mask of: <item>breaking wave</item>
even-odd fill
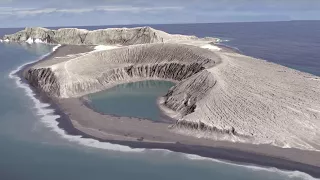
[[[54,114],[54,109],[50,108],[50,104],[41,102],[41,101],[34,96],[36,95],[31,89],[28,84],[22,82],[20,77],[15,74],[20,71],[24,66],[29,65],[35,62],[40,61],[36,60],[28,63],[26,63],[20,66],[9,74],[9,78],[14,79],[18,87],[24,90],[27,96],[33,101],[35,110],[36,109],[37,114],[45,125],[47,127],[51,128],[54,132],[58,133],[61,137],[68,140],[68,141],[75,142],[79,144],[91,147],[110,150],[128,152],[140,152],[146,150],[144,149],[134,149],[127,146],[113,144],[105,142],[100,142],[97,140],[85,138],[82,138],[82,136],[76,136],[67,134],[64,130],[58,127],[58,123],[56,120],[61,117],[58,115]],[[49,53],[41,57],[40,60],[44,58],[48,56],[53,52],[57,50],[60,46],[61,45],[58,45],[53,48],[52,52]]]
[[[165,155],[175,152],[164,149],[154,149],[136,148],[132,148],[128,146],[113,144],[105,142],[101,142],[97,140],[85,138],[82,138],[82,136],[73,135],[69,135],[66,131],[58,127],[57,119],[60,118],[60,115],[56,115],[54,109],[50,108],[50,104],[41,102],[40,100],[36,98],[35,94],[29,86],[28,84],[22,82],[20,77],[16,74],[26,66],[36,62],[48,56],[53,52],[57,50],[60,46],[59,44],[53,48],[51,52],[41,57],[38,60],[26,63],[20,66],[14,70],[9,73],[9,78],[13,79],[18,87],[24,90],[27,96],[32,100],[34,104],[34,108],[37,114],[45,125],[47,127],[58,134],[63,138],[71,142],[90,147],[115,151],[128,152],[134,152],[134,153],[147,151],[159,151]],[[318,180],[320,180],[309,175],[305,173],[297,171],[286,171],[273,168],[260,167],[251,165],[245,165],[235,164],[210,158],[203,157],[196,155],[191,154],[179,153],[180,154],[187,159],[191,160],[210,161],[218,163],[226,164],[231,166],[235,166],[249,169],[255,171],[262,171],[280,174],[288,177],[291,179]]]
[[[206,161],[210,161],[228,165],[233,166],[235,166],[245,168],[254,171],[262,171],[279,174],[280,175],[284,175],[290,178],[290,179],[294,179],[313,180],[320,180],[320,179],[316,178],[313,177],[306,173],[298,171],[290,171],[282,170],[275,168],[269,167],[271,168],[266,167],[262,167],[251,165],[244,165],[232,163],[215,159],[203,157],[198,155],[189,154],[185,154],[185,157],[191,160]]]

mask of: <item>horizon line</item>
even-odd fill
[[[0,29],[17,29],[29,27],[35,27],[54,28],[66,28],[71,27],[75,28],[80,27],[93,27],[112,26],[138,26],[143,25],[141,26],[150,25],[181,25],[200,24],[228,24],[247,23],[265,23],[284,22],[297,22],[304,21],[302,22],[319,21],[320,23],[320,20],[282,20],[276,21],[270,20],[272,21],[239,21],[221,22],[189,22],[171,23],[146,23],[128,24],[115,24],[97,25],[74,25],[64,26],[66,25],[58,26],[33,26],[15,27],[0,27]]]

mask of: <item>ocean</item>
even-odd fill
[[[47,54],[51,52],[54,46],[39,44],[27,45],[29,44],[0,43],[0,145],[0,180],[7,180],[78,179],[76,180],[88,179],[92,180],[99,179],[128,179],[132,180],[139,179],[151,180],[164,179],[205,179],[232,180],[237,179],[252,180],[314,179],[310,176],[301,172],[282,171],[274,168],[264,168],[251,165],[241,165],[212,159],[202,158],[198,156],[172,152],[165,150],[156,150],[134,149],[124,146],[101,143],[97,141],[69,135],[57,127],[56,116],[50,106],[37,100],[30,88],[13,74],[24,64],[41,59]],[[202,37],[210,36],[219,37],[226,41],[222,44],[236,48],[244,54],[260,58],[320,76],[320,25],[318,21],[296,21],[292,22],[247,23],[201,24],[151,25],[152,27],[172,33],[190,34]],[[0,29],[0,35],[16,32],[20,29]],[[82,27],[88,29],[97,29],[106,27]]]

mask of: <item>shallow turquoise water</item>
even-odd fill
[[[157,80],[149,80],[145,81],[142,81],[123,84],[118,85],[108,90],[92,94],[88,96],[91,101],[90,103],[93,108],[98,111],[106,114],[110,114],[120,116],[133,117],[144,118],[156,121],[159,121],[161,118],[161,113],[159,108],[157,105],[157,98],[166,94],[171,87],[175,85],[173,82]]]

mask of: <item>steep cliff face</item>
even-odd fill
[[[52,30],[46,29],[47,28],[42,28],[38,27],[40,28],[26,28],[23,30],[11,35],[7,35],[3,36],[3,40],[7,40],[17,42],[24,42],[28,40],[30,38],[35,40],[36,39],[44,41],[42,42],[55,43],[54,39],[53,38],[55,34],[56,33]]]
[[[33,67],[26,73],[25,77],[33,85],[53,96],[65,98],[71,97],[75,97],[90,93],[99,91],[116,84],[123,82],[145,79],[168,79],[180,81],[189,77],[219,62],[219,58],[214,53],[194,46],[161,43],[155,44],[139,45],[111,50],[98,52],[93,52],[83,56],[67,59],[65,61],[55,64],[51,62],[47,66],[45,62],[40,63]]]
[[[187,79],[185,79],[169,90],[169,91],[164,97],[164,105],[172,110],[173,110],[179,113],[180,117],[184,117],[184,116],[193,112],[195,112],[194,111],[196,107],[196,103],[200,100],[212,89],[216,82],[215,78],[206,70],[204,70],[194,75]]]
[[[82,29],[70,28],[64,28],[56,30],[52,30],[44,28],[27,28],[14,34],[10,35],[5,35],[2,40],[6,40],[18,42],[23,42],[27,41],[29,42],[40,41],[48,43],[59,44],[86,45],[111,45],[115,44],[120,45],[126,45],[141,44],[154,43],[165,42],[171,40],[192,40],[197,38],[193,36],[175,35],[171,35],[162,31],[156,30],[152,28],[148,27],[126,28],[115,28],[103,29],[91,31]],[[213,41],[215,39],[210,39]]]
[[[50,96],[59,96],[59,90],[60,88],[56,77],[52,71],[51,68],[44,68],[34,69],[32,68],[24,72],[24,76],[32,86],[41,90],[45,92]]]

